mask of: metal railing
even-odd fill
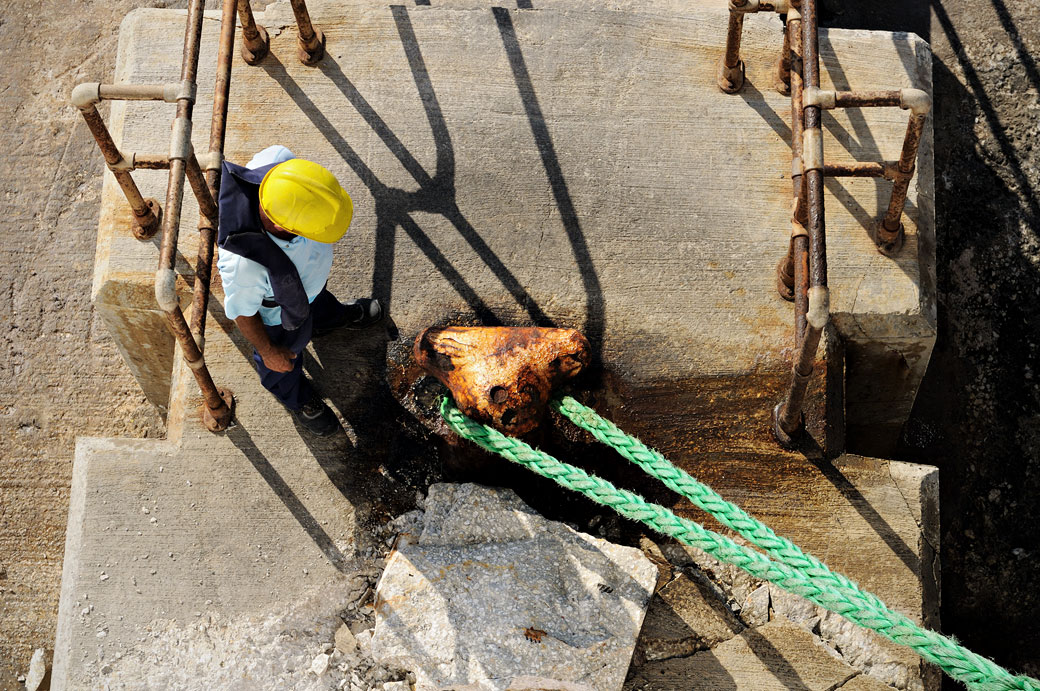
[[[784,39],[776,70],[776,89],[791,97],[792,201],[791,237],[788,250],[777,266],[777,289],[783,298],[794,302],[796,346],[791,381],[785,396],[773,409],[773,432],[780,444],[789,448],[804,431],[803,404],[822,332],[829,320],[823,190],[824,176],[881,177],[894,182],[888,209],[875,226],[873,235],[878,251],[889,256],[900,252],[905,237],[901,219],[931,101],[928,94],[920,89],[856,92],[820,90],[820,63],[818,33],[817,0],[730,0],[726,49],[719,66],[717,84],[726,93],[738,93],[744,84],[744,65],[740,57],[740,44],[745,14],[763,11],[779,12],[784,22]],[[897,107],[911,111],[899,161],[874,163],[824,164],[821,111],[828,108]]]
[[[192,113],[196,97],[198,68],[204,12],[204,0],[191,0],[188,8],[180,81],[167,84],[145,85],[85,83],[74,88],[71,99],[82,114],[108,165],[125,195],[133,213],[132,233],[138,240],[147,240],[162,228],[159,265],[155,277],[155,295],[186,362],[196,380],[205,400],[200,410],[203,423],[213,433],[226,429],[231,422],[234,397],[228,389],[216,386],[206,364],[204,354],[206,308],[209,300],[214,245],[219,221],[218,196],[225,138],[237,12],[243,26],[242,57],[247,64],[256,65],[269,50],[268,33],[255,23],[249,0],[223,0],[208,154],[197,156],[191,144]],[[119,150],[96,107],[102,100],[149,100],[176,103],[169,154],[144,154]],[[200,208],[199,243],[193,290],[191,324],[187,322],[177,297],[175,263],[185,183],[187,179]],[[304,0],[290,0],[299,26],[298,56],[305,65],[315,65],[324,56],[325,38],[321,31],[313,28]],[[130,172],[137,169],[169,170],[164,210],[156,199],[143,197]]]

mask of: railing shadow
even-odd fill
[[[876,209],[873,213],[863,206],[838,178],[824,177],[824,184],[835,200],[839,202],[869,237],[873,232],[880,217],[884,215],[891,193],[891,182],[874,178]],[[840,142],[847,142],[853,146],[845,146],[846,153],[856,152],[853,156],[856,161],[882,161],[882,156],[870,128],[859,109],[846,109],[853,127],[855,135],[851,134],[827,111],[823,112],[822,125]],[[741,97],[770,127],[777,135],[790,145],[791,130],[788,122],[789,114],[781,115],[767,102],[763,93],[748,79],[739,93]],[[919,276],[917,264],[918,258],[913,252],[904,250],[890,259],[904,274],[915,279]],[[835,67],[821,63],[821,67],[829,67],[829,73],[837,88],[849,88],[840,64]],[[915,216],[920,212],[911,199],[906,200],[904,211],[906,215]],[[821,48],[826,41],[821,36]]]
[[[226,432],[226,436],[243,454],[318,547],[332,566],[341,573],[350,573],[357,565],[340,550],[299,498],[255,444],[246,429],[239,424],[230,427]]]
[[[605,306],[602,290],[580,222],[566,183],[557,154],[534,89],[509,11],[500,7],[493,7],[492,11],[495,17],[521,99],[555,199],[577,265],[579,269],[586,297],[586,322],[584,331],[593,349],[594,362],[600,362],[603,336],[605,327]]]
[[[454,152],[449,131],[428,73],[405,7],[390,6],[419,95],[427,115],[436,150],[437,167],[433,177],[427,173],[334,61],[326,60],[319,67],[369,125],[420,186],[415,192],[386,186],[361,159],[345,139],[272,55],[264,62],[264,69],[286,91],[371,192],[376,204],[376,259],[373,277],[373,294],[389,303],[394,270],[394,249],[397,228],[401,228],[466,302],[477,318],[484,324],[495,325],[503,323],[477,292],[434,244],[412,217],[413,211],[438,214],[446,218],[502,284],[505,289],[537,326],[555,325],[515,276],[488,245],[458,207],[456,200]]]

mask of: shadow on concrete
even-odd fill
[[[376,526],[415,506],[415,489],[424,490],[441,476],[435,454],[424,443],[424,434],[391,394],[385,378],[388,343],[397,330],[391,323],[363,331],[340,330],[312,342],[315,358],[307,351],[304,368],[319,390],[340,414],[346,430],[326,439],[314,437],[301,428],[300,435],[328,477],[350,503],[356,512],[358,548],[372,548]]]
[[[580,271],[586,298],[586,322],[584,332],[592,347],[594,362],[600,362],[605,321],[605,306],[602,291],[583,232],[558,159],[553,142],[535,92],[512,21],[510,12],[503,8],[492,8],[534,138],[542,160],[577,265]]]
[[[335,62],[326,59],[320,68],[371,127],[419,185],[417,192],[393,188],[383,184],[292,78],[287,75],[282,64],[272,55],[262,66],[288,93],[372,193],[376,206],[376,259],[373,277],[373,295],[389,303],[394,271],[394,249],[397,229],[401,228],[466,302],[478,320],[484,325],[499,325],[502,321],[430,239],[412,217],[413,211],[439,214],[448,220],[494,274],[535,325],[555,327],[554,323],[464,216],[456,202],[454,153],[450,135],[405,7],[390,6],[422,102],[426,111],[436,149],[437,168],[434,175],[429,175],[364,98]],[[543,123],[535,136],[550,174],[550,178],[584,281],[590,292],[587,335],[597,348],[601,345],[603,301],[587,249],[555,155]],[[533,94],[528,82],[527,90],[521,89],[522,94]]]
[[[323,61],[319,67],[364,119],[420,186],[416,192],[393,188],[382,183],[273,55],[267,58],[262,67],[287,92],[374,196],[377,218],[373,295],[389,303],[394,272],[394,250],[398,227],[405,232],[469,306],[477,320],[484,325],[501,325],[502,321],[430,239],[411,215],[415,212],[438,214],[447,219],[498,279],[535,326],[556,325],[470,223],[456,204],[455,161],[451,137],[426,67],[406,7],[393,4],[391,11],[421,100],[428,119],[436,151],[436,171],[430,176],[332,59]],[[494,10],[523,103],[586,290],[586,322],[584,331],[593,348],[596,363],[600,360],[604,322],[604,299],[581,227],[507,12],[501,12]]]
[[[937,51],[949,57],[933,60],[935,100],[937,249],[939,310],[937,341],[915,405],[903,432],[898,458],[939,466],[943,627],[975,651],[1026,673],[1040,675],[1040,627],[1034,614],[1040,606],[1040,505],[1034,500],[1040,490],[1040,435],[1035,422],[1040,393],[1032,374],[1040,365],[1036,333],[1040,310],[1033,288],[1040,284],[1034,249],[1040,241],[1040,216],[1032,137],[1023,121],[1028,90],[1040,88],[1035,60],[1023,47],[1017,27],[1002,0],[989,0],[1006,37],[985,30],[992,17],[985,3],[967,5],[931,0]],[[968,55],[993,50],[982,42],[1011,43],[1020,62],[1001,69],[975,63]]]
[[[327,558],[330,564],[342,573],[350,573],[352,566],[351,560],[340,550],[299,498],[253,442],[247,430],[242,425],[235,425],[227,430],[226,435],[249,461]]]

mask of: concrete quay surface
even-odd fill
[[[590,336],[607,377],[620,383],[601,395],[602,410],[727,496],[909,615],[934,622],[937,538],[934,474],[917,467],[844,455],[833,464],[778,450],[767,435],[768,410],[782,389],[791,353],[791,308],[774,294],[773,267],[786,246],[790,162],[787,100],[769,89],[780,24],[772,15],[748,19],[744,47],[749,82],[740,96],[724,96],[713,85],[726,14],[712,4],[696,17],[666,3],[614,9],[549,3],[536,10],[509,10],[465,2],[426,7],[314,2],[311,13],[328,38],[328,57],[315,69],[295,62],[295,29],[286,3],[257,15],[272,33],[272,55],[255,69],[236,60],[226,156],[239,163],[273,142],[327,165],[355,195],[353,229],[339,245],[330,288],[340,296],[375,294],[390,303],[395,332],[335,337],[315,344],[307,366],[347,425],[347,434],[320,443],[305,438],[255,380],[246,345],[223,317],[216,285],[206,351],[215,380],[237,392],[237,427],[213,437],[194,420],[195,384],[176,360],[151,292],[158,245],[130,237],[126,204],[112,178],[105,179],[93,298],[147,395],[168,414],[169,440],[158,442],[83,439],[77,446],[54,674],[57,688],[99,687],[115,665],[136,665],[144,679],[168,664],[147,638],[199,630],[196,613],[246,624],[348,586],[353,572],[373,564],[373,525],[410,506],[417,466],[437,464],[436,456],[396,430],[405,415],[388,391],[382,374],[394,343],[444,320],[573,326]],[[908,412],[934,339],[931,129],[927,131],[905,217],[908,244],[895,261],[876,254],[866,230],[887,203],[887,182],[830,180],[827,187],[829,258],[835,329],[809,417],[822,446],[841,448],[842,421],[875,426],[882,447]],[[913,36],[851,31],[823,31],[825,88],[929,87],[929,48]],[[122,27],[116,81],[148,83],[176,78],[184,12],[142,9],[130,14]],[[825,148],[834,160],[895,159],[905,126],[905,111],[873,109],[825,116]],[[112,105],[111,129],[125,151],[158,152],[168,146],[168,106],[129,103]],[[191,284],[197,208],[186,200],[178,268],[185,301]],[[206,21],[197,113],[208,113],[217,21]],[[135,173],[146,196],[163,197],[164,173]],[[922,683],[916,661],[892,649],[887,653]],[[196,127],[196,149],[202,151],[207,133]]]

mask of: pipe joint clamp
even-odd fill
[[[73,88],[71,95],[71,101],[73,105],[82,110],[86,109],[97,104],[101,100],[100,93],[101,83],[82,83]]]
[[[175,103],[181,100],[187,100],[192,103],[196,101],[197,88],[196,83],[191,80],[184,80],[180,82],[167,83],[163,87],[163,101],[170,103]]]
[[[172,127],[171,141],[169,158],[171,162],[177,159],[185,160],[192,154],[193,150],[191,139],[192,123],[190,119],[185,117],[179,117],[174,119]]]
[[[826,326],[829,320],[829,289],[825,286],[813,286],[808,289],[808,302],[807,321],[814,329],[821,330]]]
[[[166,312],[171,312],[179,307],[179,303],[176,293],[176,275],[173,269],[167,268],[161,268],[157,270],[155,280],[155,294],[157,302],[161,308]]]
[[[807,87],[803,89],[803,107],[814,106],[824,109],[834,109],[836,106],[836,95],[834,90],[823,90],[816,87]]]
[[[823,170],[824,162],[822,134],[822,130],[817,128],[803,130],[801,161],[803,172],[807,173],[812,170]]]
[[[900,108],[910,110],[913,115],[920,116],[928,114],[931,108],[931,99],[927,92],[919,89],[908,89],[900,89]]]
[[[135,163],[136,153],[132,152],[127,155],[120,152],[120,160],[113,164],[107,164],[108,169],[114,173],[117,172],[129,172],[135,170]]]

